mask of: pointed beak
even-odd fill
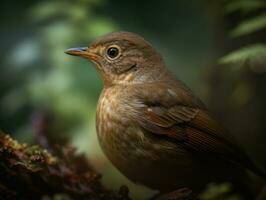
[[[70,55],[83,57],[86,58],[87,58],[93,61],[97,61],[98,60],[100,56],[93,52],[91,52],[90,48],[86,47],[79,47],[75,48],[72,48],[65,50],[65,53]]]
[[[65,53],[70,54],[68,55],[79,56],[81,55],[85,53],[83,52],[85,52],[89,49],[86,47],[79,47],[75,48],[71,48],[66,50]]]

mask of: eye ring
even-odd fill
[[[115,45],[112,45],[108,47],[106,51],[107,58],[111,60],[115,60],[117,58],[121,55],[121,48],[119,46]]]

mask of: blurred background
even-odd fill
[[[56,138],[62,138],[68,140],[82,152],[86,154],[95,168],[102,173],[105,184],[116,191],[122,183],[130,186],[131,195],[135,198],[142,198],[152,193],[143,187],[134,185],[124,178],[108,161],[99,148],[95,131],[95,113],[97,101],[102,87],[102,83],[91,62],[63,54],[68,47],[86,46],[97,37],[110,32],[123,30],[137,33],[143,36],[154,45],[163,56],[168,67],[196,93],[206,104],[209,108],[245,148],[250,155],[262,168],[266,169],[266,115],[266,2],[262,0],[193,0],[189,1],[183,0],[176,1],[168,0],[161,1],[87,0],[56,0],[30,0],[18,1],[1,1],[0,17],[0,129],[10,134],[21,142],[34,143],[34,134],[43,129]]]

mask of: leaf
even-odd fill
[[[266,8],[266,3],[264,1],[260,0],[242,0],[238,1],[229,1],[225,7],[225,12],[228,14],[233,13],[239,11],[244,13],[245,14],[249,12],[256,11],[257,9]]]
[[[259,72],[261,71],[265,71],[266,69],[266,44],[253,44],[248,46],[247,46],[231,52],[223,57],[217,61],[221,64],[232,64],[238,66],[244,66],[248,61],[248,63],[252,70]]]
[[[220,184],[211,184],[207,187],[205,191],[203,191],[200,195],[200,199],[205,200],[213,200],[217,199],[230,200],[238,200],[243,199],[237,194],[232,194],[232,189],[233,191],[232,185],[229,183],[222,183]]]
[[[242,22],[231,32],[231,36],[233,37],[237,37],[245,35],[252,33],[256,31],[258,31],[266,27],[266,13],[264,13],[260,15],[246,20]]]

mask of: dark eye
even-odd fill
[[[107,53],[108,57],[112,59],[116,58],[119,54],[119,49],[116,47],[110,47],[109,49],[108,47]]]

